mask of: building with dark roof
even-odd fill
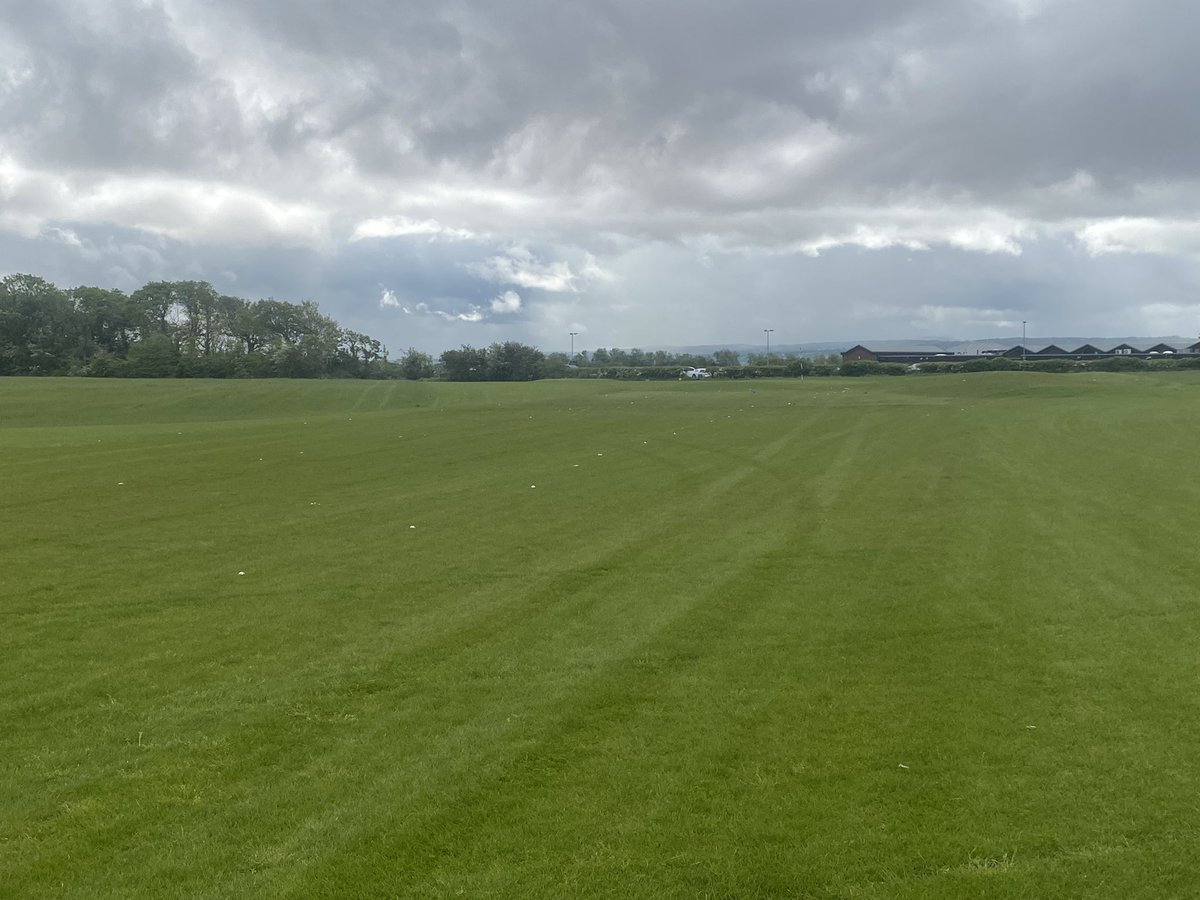
[[[1036,360],[1092,360],[1118,356],[1130,356],[1144,358],[1166,355],[1195,354],[1200,353],[1200,340],[1187,346],[1159,343],[1147,348],[1139,348],[1127,343],[1123,343],[1106,350],[1089,343],[1069,351],[1053,343],[1034,350],[1018,344],[1007,348],[993,342],[968,342],[950,350],[930,345],[907,347],[891,347],[875,349],[859,344],[842,353],[842,362],[869,361],[911,365],[926,362],[963,362],[974,359],[993,359],[999,356],[1011,359]]]

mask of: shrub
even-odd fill
[[[99,377],[120,377],[126,364],[125,360],[113,354],[106,352],[101,352],[94,357],[84,366],[79,370],[79,374],[86,376]]]
[[[1144,358],[1128,355],[1113,356],[1098,360],[1090,363],[1089,368],[1100,371],[1118,372],[1144,370],[1149,366]]]
[[[839,374],[843,376],[852,377],[857,377],[881,374],[882,367],[880,363],[873,361],[862,360],[860,361],[851,361],[842,364],[839,369]]]
[[[803,372],[805,376],[824,377],[835,376],[838,372],[838,366],[833,364],[821,363],[813,363],[805,366]]]
[[[723,378],[738,379],[772,377],[780,376],[785,374],[782,367],[771,367],[756,365],[746,365],[744,366],[728,366],[722,367],[714,374],[719,374]]]
[[[1074,360],[1066,359],[1041,359],[1032,361],[1028,364],[1028,368],[1033,371],[1046,372],[1065,372],[1074,371],[1077,367]]]
[[[127,362],[121,373],[129,377],[140,378],[175,377],[178,373],[179,351],[170,337],[164,334],[153,334],[133,344],[129,350]]]

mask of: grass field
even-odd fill
[[[518,385],[328,382],[0,380],[0,895],[96,897],[451,896],[488,897],[1180,897],[1200,895],[1200,559],[1193,530],[1200,505],[1200,372],[1151,376],[1026,374],[679,384],[560,381]]]

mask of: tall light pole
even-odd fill
[[[574,337],[578,335],[578,332],[570,332],[571,343],[570,358],[569,363],[574,366]]]
[[[766,337],[766,346],[767,366],[769,367],[771,363],[770,340],[770,336],[774,329],[767,328],[763,330]]]
[[[1026,357],[1026,322],[1024,319],[1022,322],[1022,360],[1024,361]]]

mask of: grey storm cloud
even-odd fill
[[[762,319],[820,339],[993,332],[1023,319],[1080,323],[1073,331],[1195,330],[1200,308],[1192,299],[1200,271],[1200,109],[1190,98],[1200,72],[1195,46],[1200,14],[1181,0],[863,0],[751,0],[742,4],[648,0],[444,2],[205,0],[0,1],[0,269],[126,287],[153,277],[207,277],[225,290],[312,298],[350,326],[375,328],[391,345],[446,345],[502,337],[552,344],[572,330],[600,343],[740,342]]]

